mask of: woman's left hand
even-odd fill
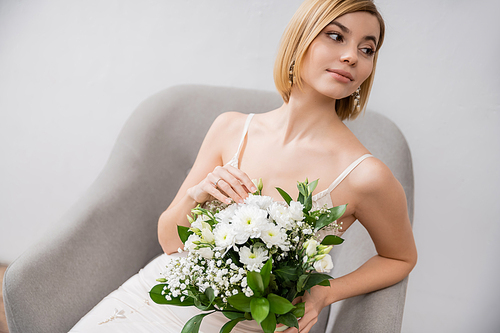
[[[303,296],[295,299],[293,303],[296,304],[301,302],[305,302],[305,312],[303,317],[298,321],[299,325],[299,333],[308,333],[316,322],[318,321],[318,317],[323,308],[328,305],[327,298],[329,293],[324,289],[329,287],[321,286],[317,285],[310,289],[310,294],[307,290]],[[282,333],[297,333],[297,328],[289,328]]]

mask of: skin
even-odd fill
[[[182,246],[176,230],[177,225],[190,226],[185,216],[197,205],[215,197],[222,201],[231,199],[239,203],[256,189],[250,179],[262,178],[264,185],[263,194],[281,200],[279,193],[273,188],[280,186],[293,197],[297,197],[296,181],[308,179],[321,179],[315,193],[326,189],[345,168],[360,156],[369,152],[340,120],[334,111],[336,99],[343,98],[353,93],[370,74],[373,68],[373,56],[369,50],[375,50],[380,30],[378,21],[371,13],[357,12],[344,15],[333,21],[349,29],[348,33],[335,24],[328,25],[313,41],[304,57],[301,78],[303,82],[302,91],[293,85],[289,102],[275,110],[254,116],[240,156],[239,169],[226,165],[236,151],[247,115],[231,112],[220,115],[213,123],[204,141],[191,171],[171,204],[159,219],[158,230],[160,244],[166,253],[172,253]],[[346,214],[339,219],[346,230],[357,218],[369,232],[378,253],[354,272],[330,281],[330,287],[316,286],[294,303],[306,301],[305,315],[299,322],[300,332],[307,333],[318,320],[318,315],[325,306],[343,299],[366,293],[392,285],[404,279],[416,264],[417,254],[407,210],[405,194],[402,187],[388,168],[379,160],[373,157],[365,160],[330,194],[334,206],[348,203]],[[353,76],[353,81],[343,82],[330,72],[333,68],[349,72]],[[289,328],[286,333],[298,332],[295,328]],[[374,42],[368,36],[377,36]],[[218,180],[217,189],[213,184]]]

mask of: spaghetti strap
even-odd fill
[[[317,201],[331,193],[360,163],[367,158],[372,157],[374,156],[370,154],[365,154],[360,157],[348,166],[334,181],[328,188],[314,195],[313,196],[313,201]]]
[[[244,141],[245,138],[247,134],[250,123],[254,115],[253,113],[250,113],[247,118],[244,126],[242,135],[240,141],[237,151],[230,161],[227,164],[231,165],[236,168],[238,168],[238,165],[239,157]]]
[[[338,177],[329,187],[326,192],[329,193],[335,189],[355,168],[364,160],[369,157],[373,157],[373,155],[369,154],[365,154],[360,157],[348,166]]]

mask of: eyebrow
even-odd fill
[[[341,29],[343,33],[350,34],[351,32],[347,27],[340,23],[335,21],[333,21],[328,24],[330,25],[335,25]],[[377,47],[378,45],[377,40],[375,36],[371,35],[368,35],[364,37],[364,40],[370,40],[374,42]]]

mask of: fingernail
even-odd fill
[[[257,191],[257,189],[254,185],[253,187],[252,185],[251,190],[253,192]]]
[[[241,199],[238,200],[239,203],[243,203],[243,200]]]
[[[231,203],[231,199],[227,198],[229,199],[226,199],[226,203],[229,204]]]

